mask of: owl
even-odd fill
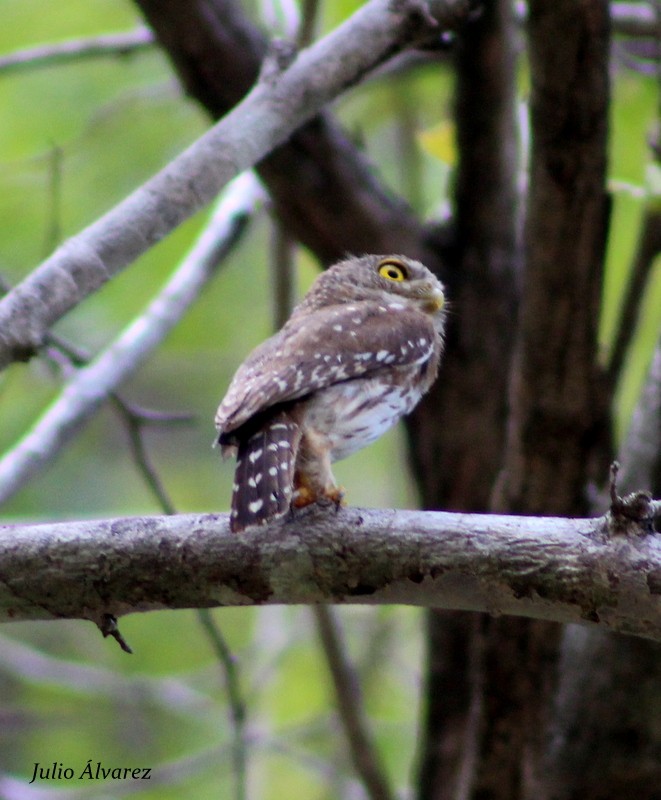
[[[215,422],[223,455],[237,453],[230,519],[230,529],[236,532],[283,515],[290,509],[315,503],[340,505],[344,491],[336,485],[330,465],[371,443],[412,410],[436,378],[442,349],[445,316],[443,285],[422,263],[397,255],[368,255],[340,261],[320,275],[280,331],[253,350],[238,369],[216,413]]]

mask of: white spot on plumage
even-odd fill
[[[260,449],[255,450],[250,453],[248,457],[251,464],[254,464],[261,456],[263,452],[263,448],[258,448]]]
[[[336,324],[332,326],[334,331],[340,332],[343,330],[343,326],[340,324]]]
[[[263,505],[263,499],[258,499],[248,504],[248,508],[251,513],[257,513],[261,509]]]
[[[386,350],[381,350],[376,353],[376,360],[379,361],[384,361],[390,353]]]

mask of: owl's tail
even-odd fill
[[[299,426],[285,411],[281,411],[267,421],[255,432],[240,440],[239,444],[231,505],[230,529],[235,532],[243,531],[248,526],[264,524],[288,511],[292,497],[295,459],[301,435]]]

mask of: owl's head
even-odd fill
[[[307,310],[335,304],[368,300],[383,303],[391,303],[395,300],[434,316],[442,316],[445,301],[443,285],[429,269],[419,262],[401,255],[367,255],[360,257],[351,257],[332,266],[319,276],[300,305]]]

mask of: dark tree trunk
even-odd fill
[[[514,85],[515,63],[515,32],[508,2],[487,4],[483,15],[466,29],[457,48],[456,122],[459,157],[455,198],[455,247],[447,281],[453,310],[441,378],[409,423],[412,459],[425,508],[486,511],[502,460],[508,410],[507,385],[514,337],[517,302],[517,275],[520,270],[519,215],[517,192],[517,146]],[[427,621],[428,641],[425,714],[420,750],[419,800],[439,800],[471,796],[484,719],[484,620],[468,613],[429,612]]]

